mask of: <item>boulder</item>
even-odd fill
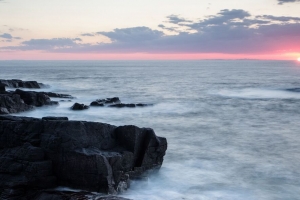
[[[77,103],[76,103],[70,108],[73,110],[84,110],[89,108],[89,106],[83,104]]]
[[[134,126],[123,126],[117,127],[112,125],[96,122],[74,121],[70,121],[65,118],[48,117],[41,119],[23,117],[5,116],[0,116],[0,199],[23,199],[21,197],[36,194],[44,189],[60,186],[64,186],[94,192],[102,192],[112,194],[116,194],[128,188],[131,179],[139,178],[152,171],[156,171],[161,167],[167,147],[167,142],[165,138],[156,136],[153,130],[149,128],[141,128]]]

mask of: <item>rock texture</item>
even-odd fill
[[[84,190],[102,192],[115,194],[129,187],[129,180],[133,178],[138,178],[150,170],[155,170],[161,167],[167,146],[167,142],[165,138],[157,137],[152,129],[148,128],[139,128],[135,126],[122,126],[118,127],[102,123],[78,121],[69,121],[67,118],[47,117],[41,119],[21,117],[5,116],[0,116],[0,199],[57,199],[55,198],[37,198],[36,196],[44,189],[59,186],[65,186]]]
[[[56,101],[52,101],[46,92],[25,91],[18,89],[9,92],[5,91],[5,85],[4,87],[4,91],[1,87],[1,82],[0,84],[0,114],[5,114],[22,112],[27,111],[34,108],[35,107],[39,107],[47,105],[56,105],[59,103]],[[52,95],[55,94],[56,96],[60,96],[60,98],[68,98],[72,96],[68,95],[62,94],[51,93]],[[62,97],[62,96],[66,96],[67,97]]]
[[[112,97],[114,98],[98,99],[95,101],[91,102],[90,106],[102,106],[115,107],[119,108],[130,107],[130,108],[139,107],[151,106],[153,104],[144,104],[140,103],[136,104],[132,103],[127,104],[121,103],[119,97]]]
[[[24,81],[16,79],[8,80],[0,79],[0,83],[1,83],[8,87],[15,88],[40,88],[44,86],[44,84],[36,82],[37,81]]]
[[[89,108],[89,106],[82,104],[78,103],[74,103],[74,105],[70,108],[73,110],[84,110]]]

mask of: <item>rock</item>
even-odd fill
[[[14,93],[20,95],[20,96],[24,102],[28,105],[36,106],[39,107],[45,105],[53,105],[58,104],[58,102],[52,101],[50,100],[49,96],[45,95],[43,92],[25,91],[18,89],[16,89]]]
[[[50,97],[57,98],[62,98],[73,99],[76,98],[68,94],[62,94],[50,92],[39,92],[42,93]]]
[[[27,111],[33,108],[33,106],[31,105],[26,104],[20,96],[21,95],[15,94],[0,94],[0,114],[5,114],[22,112]]]
[[[90,106],[104,106],[104,103],[101,103],[97,101],[92,101],[94,102],[91,102]]]
[[[129,199],[123,198],[121,197],[96,194],[90,192],[76,191],[67,191],[49,190],[45,190],[43,191],[37,192],[34,197],[31,198],[31,200],[87,200],[91,199],[96,200],[131,200]]]
[[[153,105],[151,104],[141,104],[143,103],[133,104],[134,103],[127,104],[121,103],[120,99],[117,97],[112,97],[114,98],[98,99],[95,101],[91,102],[90,106],[99,106],[104,107],[102,106],[114,107],[121,108],[128,107],[132,108],[137,107],[143,107]]]
[[[68,121],[68,117],[60,117],[46,116],[48,117],[43,117],[42,120],[64,120]]]
[[[131,108],[135,107],[135,104],[128,104],[118,103],[120,104],[109,105],[109,107],[116,107],[120,108],[127,107],[131,107]]]
[[[15,90],[17,91],[11,92],[0,93],[0,114],[5,114],[22,112],[27,111],[34,108],[35,106],[38,107],[46,105],[56,105],[59,103],[55,101],[51,101],[49,97],[43,93],[31,91],[24,91],[19,89]]]
[[[6,80],[0,79],[0,83],[1,83],[8,87],[15,88],[42,88],[40,87],[44,85],[41,83],[39,83],[35,81],[24,81],[16,79],[8,80]]]
[[[5,87],[6,85],[2,83],[0,83],[0,93],[2,93],[6,92]]]
[[[59,186],[64,186],[88,191],[115,194],[122,191],[128,187],[130,179],[141,177],[150,170],[155,171],[161,167],[167,146],[167,142],[165,138],[156,136],[153,130],[149,128],[139,128],[135,126],[123,126],[117,127],[112,125],[94,122],[76,121],[71,121],[52,117],[48,117],[41,119],[22,117],[6,116],[0,116],[0,199],[21,199],[26,196],[30,199],[67,199],[69,198],[62,198],[60,194],[55,198],[51,195],[43,193],[38,198],[33,195],[46,189]]]
[[[103,106],[107,104],[110,104],[121,103],[121,102],[118,97],[114,97],[112,98],[101,99],[97,99],[97,100],[92,102],[90,105],[93,106]]]
[[[76,103],[70,108],[73,110],[84,110],[89,108],[89,106],[83,104],[77,103]]]

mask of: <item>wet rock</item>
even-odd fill
[[[0,116],[0,199],[21,199],[26,196],[29,199],[61,199],[61,194],[55,194],[55,198],[52,194],[44,193],[36,194],[44,189],[60,186],[64,186],[88,191],[103,192],[113,194],[120,192],[129,187],[129,183],[130,179],[142,177],[150,171],[156,171],[161,167],[167,147],[167,142],[165,138],[156,136],[153,130],[149,128],[139,128],[135,126],[123,126],[117,127],[112,125],[94,122],[74,121],[52,117],[46,117],[42,119],[8,116]],[[72,195],[67,195],[64,199],[68,199]],[[110,199],[105,197],[101,199]]]
[[[42,120],[67,120],[68,122],[68,117],[61,117],[47,116],[48,117],[43,117]]]
[[[119,108],[128,107],[132,108],[135,107],[135,104],[130,104],[118,103],[120,104],[109,105],[109,107],[115,107]]]
[[[25,91],[18,89],[16,91],[10,92],[0,93],[0,114],[5,114],[22,112],[27,111],[34,108],[35,107],[40,107],[46,105],[56,105],[59,103],[55,101],[51,101],[49,97],[43,93],[31,91]]]
[[[35,81],[24,81],[16,79],[8,80],[0,79],[0,83],[1,83],[8,87],[13,88],[40,88],[45,85],[41,84],[43,83],[39,83]]]
[[[70,108],[73,110],[84,110],[89,108],[89,106],[83,104],[77,103],[76,103]]]
[[[92,102],[90,105],[93,106],[103,106],[108,104],[112,104],[121,103],[120,99],[118,97],[114,97],[112,98],[101,99],[97,99],[97,100]]]
[[[50,97],[55,98],[62,98],[73,99],[76,98],[68,94],[62,94],[50,92],[40,92]]]
[[[6,92],[5,87],[6,85],[2,83],[0,83],[0,93],[2,93]]]
[[[30,105],[38,107],[45,105],[55,105],[59,103],[55,101],[51,101],[51,100],[48,96],[41,92],[28,91],[24,91],[19,89],[16,89],[14,93],[20,95],[21,99],[28,105]]]
[[[128,107],[130,108],[139,107],[143,107],[153,105],[151,104],[144,104],[140,103],[136,104],[130,103],[129,104],[121,103],[120,99],[117,97],[112,97],[114,98],[98,99],[95,101],[91,102],[90,106],[99,106],[103,107],[104,106],[120,108]]]
[[[101,103],[97,101],[92,101],[94,102],[91,102],[90,106],[104,106],[104,103]]]
[[[5,114],[22,112],[27,111],[34,108],[32,107],[34,106],[26,104],[20,96],[21,95],[15,94],[0,94],[0,114]]]

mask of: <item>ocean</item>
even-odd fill
[[[73,120],[95,121],[117,125],[133,125],[153,128],[156,134],[168,138],[168,150],[161,170],[144,181],[134,181],[130,189],[120,196],[137,200],[300,200],[300,62],[287,61],[223,60],[206,60],[204,61],[0,61],[0,79],[11,79],[34,80],[48,85],[40,90],[70,94],[76,97],[72,102],[62,102],[57,106],[42,107],[32,111],[16,114],[20,116],[40,117],[47,116],[66,116]],[[93,107],[83,111],[73,111],[69,108],[76,102],[88,104],[94,100],[118,96],[123,103],[146,103],[154,105],[149,107],[125,108]]]

